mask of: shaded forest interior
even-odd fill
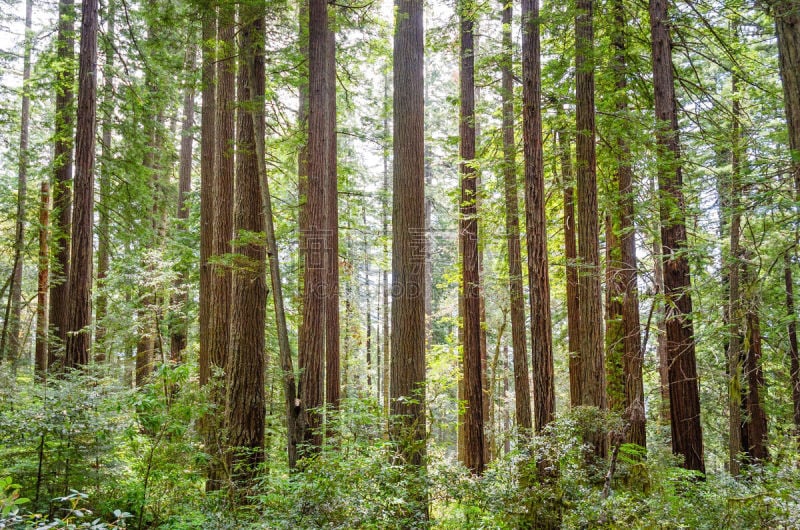
[[[800,528],[800,372],[794,285],[800,276],[800,0],[494,2],[197,0],[0,0],[0,323],[0,528]]]

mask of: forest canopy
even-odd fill
[[[0,465],[0,528],[403,528],[800,528],[800,369],[795,292],[800,272],[800,0],[704,0],[436,1],[108,0],[0,0]]]

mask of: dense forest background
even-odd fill
[[[800,2],[796,0],[506,2],[261,0],[0,0],[0,528],[800,528],[800,374],[794,290],[800,274]]]

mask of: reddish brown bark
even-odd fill
[[[326,53],[325,64],[327,80],[327,118],[326,131],[328,152],[325,187],[326,231],[326,282],[327,294],[325,312],[325,343],[326,361],[325,365],[326,383],[326,403],[337,409],[340,401],[340,335],[339,312],[339,265],[338,198],[336,88],[336,55],[335,51],[336,39],[334,29],[328,28],[326,35]],[[333,17],[333,6],[330,6],[329,19]]]
[[[234,5],[220,5],[219,16],[219,56],[217,62],[215,133],[215,165],[212,189],[213,197],[213,223],[212,258],[219,260],[225,255],[231,253],[233,235],[234,151],[234,139],[236,64]],[[231,267],[214,262],[211,266],[209,330],[209,354],[212,376],[215,369],[225,371],[230,343],[231,279]],[[222,407],[225,393],[223,390],[214,400],[217,406]]]
[[[298,361],[301,372],[301,377],[298,391],[302,409],[299,419],[303,440],[314,447],[320,447],[322,440],[320,431],[322,419],[319,409],[324,403],[323,394],[325,382],[323,376],[325,357],[325,303],[326,296],[325,243],[325,184],[327,177],[328,146],[327,141],[327,91],[326,48],[328,25],[327,3],[323,0],[309,0],[309,103],[308,107],[307,188],[305,211],[306,228],[305,237],[305,273],[303,295],[302,324],[299,337]]]
[[[50,282],[50,305],[49,326],[52,331],[48,346],[48,366],[53,367],[57,361],[63,361],[63,350],[66,340],[69,295],[67,282],[69,275],[70,239],[72,208],[72,189],[74,126],[74,100],[73,85],[75,80],[74,61],[74,0],[60,0],[58,14],[59,20],[56,41],[56,53],[63,67],[56,73],[54,169],[53,193],[53,221],[51,243],[54,259]]]
[[[775,19],[781,77],[784,95],[784,103],[789,139],[789,146],[792,158],[791,171],[793,176],[795,199],[800,198],[800,6],[798,0],[774,0],[768,4]],[[795,429],[800,442],[800,357],[797,344],[796,319],[793,296],[791,263],[787,253],[785,263],[786,291],[787,301],[789,350],[791,359],[790,372],[793,400]]]
[[[530,379],[527,352],[525,318],[525,302],[523,288],[518,203],[516,153],[514,129],[513,65],[513,54],[511,28],[513,8],[511,2],[503,2],[502,18],[503,28],[503,55],[501,61],[502,76],[503,148],[503,166],[505,201],[505,215],[509,273],[510,307],[513,359],[516,422],[521,433],[530,433],[533,427],[530,397]]]
[[[264,375],[266,366],[265,353],[265,326],[267,290],[265,272],[266,257],[263,243],[251,241],[234,244],[237,265],[232,273],[231,320],[229,356],[226,372],[226,426],[228,434],[227,443],[231,450],[231,477],[238,488],[252,488],[260,464],[264,461],[264,433],[265,411]],[[243,6],[240,13],[240,68],[238,82],[237,152],[234,221],[234,234],[264,232],[264,224],[255,131],[263,131],[263,105],[265,74],[263,48],[265,37],[263,14],[257,6]]]
[[[91,338],[87,328],[91,325],[91,305],[93,253],[94,172],[95,156],[96,112],[96,97],[98,0],[84,0],[82,11],[77,117],[76,121],[74,197],[71,238],[69,286],[69,316],[67,324],[67,336],[64,366],[68,368],[75,368],[88,363]]]
[[[424,299],[425,286],[424,267],[425,238],[424,177],[424,151],[423,4],[421,0],[396,0],[394,47],[394,140],[392,235],[391,402],[391,437],[397,443],[406,462],[418,466],[424,465],[426,452],[425,389],[425,332]]]
[[[463,247],[462,266],[463,328],[462,358],[464,383],[464,420],[465,434],[464,465],[475,473],[482,474],[484,466],[484,418],[482,374],[479,262],[478,255],[477,176],[473,164],[475,156],[474,40],[471,4],[463,1],[459,3],[461,33],[460,48],[460,134],[461,212],[460,229]]]
[[[682,175],[680,159],[679,134],[666,0],[650,0],[650,21],[651,29],[655,112],[658,124],[656,133],[658,149],[658,179],[660,200],[661,237],[664,280],[664,295],[667,312],[665,320],[670,400],[672,443],[673,452],[684,457],[684,466],[688,469],[705,472],[693,325],[692,320],[691,282],[688,259],[684,251],[687,245]]]
[[[594,2],[590,0],[578,0],[575,23],[576,31],[576,169],[578,211],[577,227],[578,237],[578,292],[580,331],[579,343],[582,369],[580,404],[604,410],[606,406],[601,294],[600,283],[599,239],[595,139],[594,64],[592,57],[594,46],[593,14]],[[606,436],[600,432],[589,433],[587,440],[593,444],[596,456],[605,457],[607,450]]]
[[[539,9],[537,0],[522,0],[523,29],[522,34],[523,129],[525,191],[526,241],[528,253],[528,268],[530,299],[531,337],[531,357],[533,377],[534,413],[534,428],[538,433],[555,418],[555,389],[554,385],[547,243],[543,161],[541,102],[541,63]]]
[[[202,91],[200,163],[200,258],[199,313],[199,383],[204,386],[208,381],[211,373],[209,331],[212,275],[208,259],[212,254],[214,217],[213,191],[215,150],[215,135],[216,61],[214,49],[210,44],[216,39],[216,15],[210,7],[202,12],[202,41],[203,39],[201,73]]]

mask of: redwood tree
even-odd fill
[[[505,201],[505,216],[509,274],[510,309],[513,355],[514,386],[516,422],[520,431],[524,433],[530,433],[532,429],[529,371],[527,355],[524,297],[522,277],[517,185],[516,146],[514,133],[513,54],[511,30],[513,3],[504,1],[502,12],[503,31],[502,36],[503,54],[501,58],[502,82],[501,96],[502,100],[503,132],[503,166]]]
[[[68,369],[88,364],[91,336],[86,328],[91,324],[91,300],[93,248],[94,180],[96,120],[96,99],[98,0],[84,0],[82,7],[77,117],[76,122],[74,202],[72,221],[69,281],[69,312],[65,358],[65,365]]]
[[[578,209],[577,224],[578,246],[578,272],[579,344],[582,372],[580,398],[580,405],[596,407],[601,410],[606,409],[606,400],[602,310],[600,283],[599,240],[595,139],[594,72],[594,62],[592,55],[594,48],[593,12],[594,0],[579,0],[575,20],[576,38],[576,172]],[[588,439],[594,446],[595,453],[600,456],[606,456],[606,436],[602,433],[596,432],[589,435]]]
[[[325,349],[326,403],[338,409],[340,398],[340,334],[339,313],[339,261],[338,200],[336,88],[336,36],[333,27],[328,27],[327,34],[325,65],[327,81],[326,92],[327,109],[326,124],[327,148],[327,166],[325,176],[324,192],[326,223],[325,233],[326,267],[326,278],[325,282],[327,290],[325,312]],[[329,5],[329,26],[332,19],[333,5]]]
[[[522,0],[522,26],[523,135],[525,191],[526,236],[530,298],[531,330],[531,353],[533,377],[534,412],[534,427],[538,433],[555,418],[555,389],[554,384],[547,243],[543,161],[541,102],[541,61],[539,13],[538,0]]]
[[[216,55],[211,44],[216,38],[216,15],[214,9],[207,6],[202,12],[201,33],[203,42],[201,64],[202,102],[200,132],[200,245],[199,314],[199,383],[204,386],[208,381],[211,371],[209,330],[212,274],[208,259],[212,255],[214,216],[213,191],[215,152]]]
[[[328,22],[327,2],[323,0],[309,0],[309,59],[308,142],[306,154],[307,171],[306,200],[304,216],[306,227],[302,249],[305,255],[302,312],[302,320],[299,337],[298,362],[301,375],[298,390],[302,410],[299,421],[303,441],[317,447],[321,445],[321,415],[318,409],[323,406],[325,346],[325,282],[326,278],[325,269],[325,185],[327,177],[328,156],[327,115],[328,103],[326,57]]]
[[[664,288],[664,295],[667,312],[665,321],[672,441],[673,452],[684,457],[684,466],[688,469],[705,472],[693,325],[692,320],[691,280],[688,260],[685,250],[687,245],[679,135],[671,47],[666,0],[650,0],[649,6],[651,31],[654,97],[657,126],[656,134],[658,163],[658,179]]]
[[[264,461],[265,381],[265,318],[267,290],[265,272],[265,251],[262,242],[245,237],[249,234],[264,232],[264,222],[255,131],[263,131],[263,105],[265,74],[263,47],[265,36],[263,13],[259,6],[242,7],[240,14],[240,65],[237,94],[239,112],[237,118],[237,142],[234,229],[237,238],[233,248],[235,255],[232,280],[229,358],[226,371],[226,426],[228,434],[227,444],[231,449],[231,477],[239,487],[252,487],[259,464]]]
[[[774,18],[778,43],[779,61],[784,97],[784,105],[789,136],[789,144],[791,159],[791,171],[794,183],[795,200],[800,199],[800,0],[772,0],[766,2]],[[800,441],[800,358],[796,328],[796,318],[793,288],[791,261],[787,250],[785,257],[786,306],[789,319],[788,330],[790,361],[790,371],[794,409],[794,422],[797,435]]]
[[[462,268],[463,328],[462,359],[464,386],[464,427],[465,431],[464,464],[475,473],[482,474],[484,466],[484,430],[481,340],[480,290],[478,244],[477,195],[477,174],[474,166],[476,133],[475,128],[475,107],[473,6],[471,2],[463,0],[459,2],[460,32],[460,136],[461,210],[460,229],[462,241]]]
[[[391,381],[391,437],[397,443],[406,462],[418,466],[424,466],[426,453],[425,377],[424,258],[425,249],[424,172],[424,155],[423,2],[419,0],[396,0],[394,47],[394,145],[392,232]]]
[[[61,67],[56,74],[55,89],[56,93],[54,121],[55,125],[54,144],[54,178],[52,190],[53,216],[51,245],[54,256],[54,262],[50,277],[50,306],[49,325],[52,331],[52,339],[48,344],[48,366],[52,367],[62,354],[66,338],[69,296],[67,282],[69,276],[70,234],[72,211],[72,187],[74,131],[74,96],[73,87],[75,79],[74,60],[74,0],[60,0],[58,12],[58,29],[55,48]]]

